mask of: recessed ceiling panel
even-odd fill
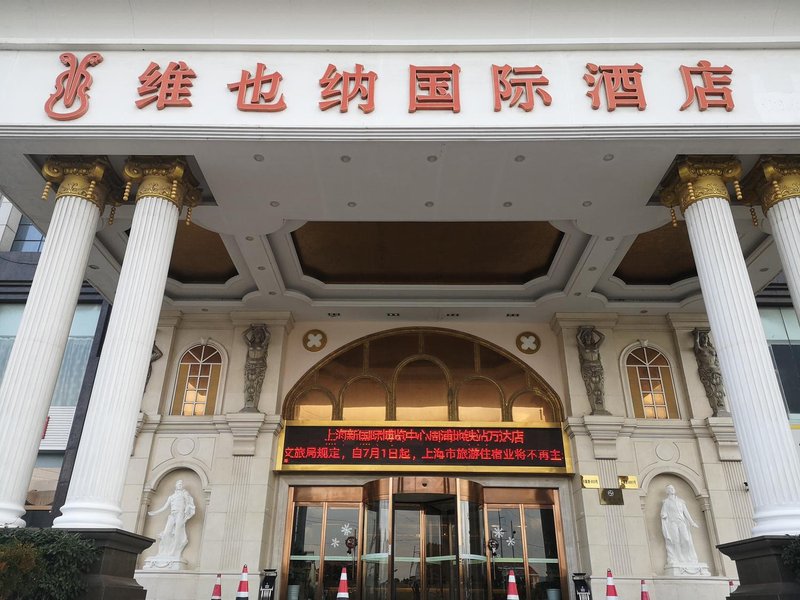
[[[668,224],[645,233],[638,235],[613,275],[629,285],[671,285],[697,275],[685,221],[679,221],[676,228]]]
[[[547,222],[309,222],[293,232],[292,237],[304,274],[328,284],[487,285],[519,285],[546,274],[564,234]]]
[[[181,221],[177,228],[169,270],[169,277],[182,283],[223,284],[238,274],[237,270],[219,234],[194,224],[187,225]]]

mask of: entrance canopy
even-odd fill
[[[441,23],[449,23],[462,5],[447,2],[425,7],[425,25],[410,6],[390,17],[358,2],[341,11],[316,3],[299,30],[296,15],[287,8],[249,6],[247,19],[227,13],[197,15],[190,26],[176,7],[159,7],[157,15],[128,5],[64,29],[82,10],[53,5],[47,15],[9,14],[15,35],[0,49],[0,77],[10,83],[0,101],[0,187],[43,231],[48,229],[53,204],[41,202],[43,162],[52,155],[104,156],[120,175],[127,156],[184,156],[203,190],[189,226],[178,229],[166,297],[170,305],[187,311],[197,306],[292,311],[296,318],[491,320],[548,319],[555,311],[655,313],[701,310],[699,284],[682,220],[672,229],[669,210],[659,203],[660,184],[676,157],[689,154],[738,157],[746,176],[761,155],[797,152],[798,116],[785,74],[797,63],[797,50],[781,48],[774,29],[798,19],[793,7],[767,17],[760,11],[726,24],[721,2],[691,7],[692,23],[704,22],[702,42],[669,36],[688,27],[664,22],[680,14],[610,12],[600,21],[588,2],[565,19],[544,4],[517,1],[460,16],[458,40],[440,40]],[[133,209],[124,203],[98,234],[87,278],[106,295],[113,296]],[[747,206],[734,202],[734,213],[754,288],[764,287],[781,269],[765,226],[752,227]],[[597,39],[575,38],[572,19],[591,19]],[[176,19],[185,25],[143,39],[137,24],[146,22],[149,36]],[[42,35],[56,25],[73,37]]]

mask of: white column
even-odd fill
[[[66,501],[61,516],[54,521],[54,528],[122,528],[120,507],[127,467],[131,453],[137,418],[141,403],[166,282],[179,212],[180,198],[184,193],[176,194],[176,185],[172,185],[172,194],[162,166],[159,175],[149,179],[146,173],[139,194],[104,345],[101,356]],[[159,188],[158,195],[141,195],[146,185],[149,191]]]
[[[773,235],[778,249],[793,305],[800,319],[800,197],[794,196],[780,201],[768,209],[767,215],[771,225]]]
[[[719,358],[754,506],[754,536],[767,535],[800,534],[800,460],[792,439],[784,406],[755,301],[728,201],[722,197],[709,197],[691,202],[684,212],[707,312]]]
[[[76,193],[85,193],[94,200],[74,195],[64,195],[57,198],[50,225],[16,337],[0,387],[0,526],[24,526],[25,500],[49,408],[69,334],[85,271],[103,203],[98,198],[100,191],[94,189],[88,194],[90,182],[84,176],[73,175],[68,179]]]

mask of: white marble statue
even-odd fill
[[[660,515],[663,535],[665,540],[667,559],[664,574],[677,576],[690,575],[710,575],[707,565],[703,563],[699,564],[692,537],[690,526],[696,528],[700,527],[693,519],[685,502],[677,496],[674,486],[666,485],[667,496],[663,501]]]
[[[166,500],[163,506],[157,510],[148,512],[148,516],[155,516],[169,509],[169,514],[164,528],[157,537],[159,541],[158,554],[145,560],[145,568],[178,570],[187,562],[180,557],[188,542],[186,531],[186,522],[193,517],[196,511],[194,501],[190,493],[184,489],[182,480],[177,480],[175,490]]]

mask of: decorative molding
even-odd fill
[[[617,439],[623,436],[623,430],[625,430],[625,434],[629,436],[631,431],[625,427],[626,423],[626,419],[622,417],[610,416],[588,415],[583,417],[584,425],[593,443],[594,459],[609,459],[614,460],[618,459]]]
[[[738,441],[732,419],[729,417],[723,417],[710,417],[705,419],[705,423],[715,443],[717,449],[717,453],[720,461],[741,461],[742,459]]]
[[[237,412],[224,415],[233,437],[233,456],[251,456],[255,454],[255,449],[256,441],[262,425],[265,419],[265,414],[256,412]]]
[[[685,158],[676,164],[671,173],[667,175],[665,179],[666,183],[660,193],[660,202],[671,209],[679,205],[683,213],[691,206],[697,202],[711,198],[722,198],[730,201],[730,197],[726,184],[733,181],[737,191],[737,199],[742,197],[737,183],[741,177],[741,164],[737,159],[730,157],[696,156]]]

